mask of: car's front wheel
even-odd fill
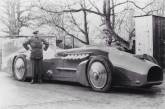
[[[25,81],[26,77],[26,76],[27,69],[26,68],[27,64],[26,59],[24,55],[19,55],[18,57],[17,55],[13,61],[12,68],[14,78],[19,81]]]
[[[112,77],[112,73],[113,69],[112,65],[108,60],[101,56],[95,56],[97,57],[93,57],[90,61],[88,66],[87,75],[89,83],[93,90],[101,92],[105,92],[109,90],[111,86]]]

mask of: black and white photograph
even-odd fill
[[[165,65],[165,0],[0,0],[0,109],[165,109],[165,85],[164,81]]]

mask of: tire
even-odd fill
[[[108,59],[102,56],[95,56],[97,57],[93,57],[90,61],[88,65],[87,74],[87,78],[90,85],[94,91],[103,92],[108,92],[106,91],[110,90],[111,86],[112,78],[113,67],[111,63],[111,62],[108,61]]]
[[[25,81],[26,80],[27,68],[27,63],[26,59],[24,55],[18,55],[20,56],[16,56],[13,61],[12,68],[13,76],[16,80],[21,81]]]

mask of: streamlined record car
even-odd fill
[[[120,86],[141,87],[150,87],[154,85],[160,85],[163,81],[163,73],[161,67],[157,63],[154,58],[147,55],[138,56],[124,52],[112,47],[98,46],[86,46],[78,48],[63,49],[56,47],[50,46],[47,52],[44,53],[43,68],[43,80],[54,80],[61,81],[76,82],[82,84],[82,85],[91,87],[93,90],[103,92],[108,91],[111,87],[116,86]],[[23,49],[11,56],[11,66],[14,78],[20,81],[24,81],[28,78],[31,78],[32,75],[30,57],[29,59],[30,52]]]

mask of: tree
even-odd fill
[[[72,12],[70,12],[72,19],[74,25],[77,26],[77,27],[82,34],[84,35],[85,39],[85,44],[89,45],[89,31],[87,17],[87,12],[85,10],[81,11],[83,12],[83,24],[84,28],[79,27],[81,26],[76,22],[76,20],[73,15]],[[86,7],[86,4],[85,0],[83,0],[80,4],[81,8],[83,9],[87,8]],[[70,7],[69,6],[69,8],[70,8]]]
[[[119,7],[130,5],[135,8],[139,10],[143,13],[145,13],[142,15],[148,15],[149,13],[155,11],[153,10],[145,10],[150,7],[153,3],[153,1],[152,1],[148,3],[143,6],[138,5],[135,1],[131,0],[127,0],[122,2],[116,3],[115,1],[117,0],[103,0],[103,11],[99,11],[101,10],[90,0],[88,0],[90,3],[90,7],[89,5],[85,7],[73,8],[66,8],[66,7],[61,10],[51,10],[42,6],[39,7],[40,9],[50,13],[59,14],[66,14],[70,13],[74,14],[82,12],[86,12],[84,13],[99,15],[97,16],[102,17],[103,21],[103,26],[104,24],[106,28],[104,30],[108,38],[109,45],[111,45],[111,44],[113,40],[118,41],[122,44],[122,46],[126,47],[130,44],[126,41],[120,36],[116,33],[116,27],[117,18],[116,16],[121,12],[117,12],[116,9]],[[125,11],[128,9],[124,8],[123,11]],[[63,30],[66,30],[64,27]],[[91,7],[92,5],[92,9]],[[121,20],[123,20],[122,18]],[[130,33],[132,33],[131,31]]]
[[[165,1],[163,0],[154,0],[152,5],[149,7],[153,10],[149,12],[151,13],[149,14],[152,14],[160,16],[165,16]]]
[[[61,33],[63,34],[59,36],[64,36],[64,33],[69,36],[73,37],[74,39],[78,40],[82,43],[89,45],[89,33],[88,20],[87,15],[89,14],[85,11],[80,11],[82,12],[78,14],[81,16],[84,16],[82,17],[83,19],[83,24],[81,24],[82,22],[78,23],[80,22],[76,20],[75,15],[74,13],[70,12],[64,13],[66,12],[54,13],[59,11],[61,7],[57,5],[55,9],[53,4],[52,6],[52,3],[49,4],[49,3],[42,5],[41,1],[39,1],[39,5],[35,5],[41,9],[41,11],[40,18],[38,15],[38,17],[40,20],[40,22],[38,26],[42,26],[47,24],[48,25],[52,27],[55,27],[57,33],[61,34]],[[87,8],[86,7],[86,3],[85,0],[80,1],[77,5],[83,9]],[[67,4],[64,8],[67,7],[67,9],[71,9],[71,5]],[[70,28],[71,27],[73,28]]]
[[[28,27],[29,25],[28,21],[30,20],[30,10],[29,8],[23,9],[21,9],[21,0],[5,0],[4,2],[3,11],[4,13],[2,17],[1,15],[1,19],[0,19],[3,24],[5,25],[5,29],[3,29],[3,33],[4,32],[9,35],[11,36],[14,35],[19,35],[22,27]]]

